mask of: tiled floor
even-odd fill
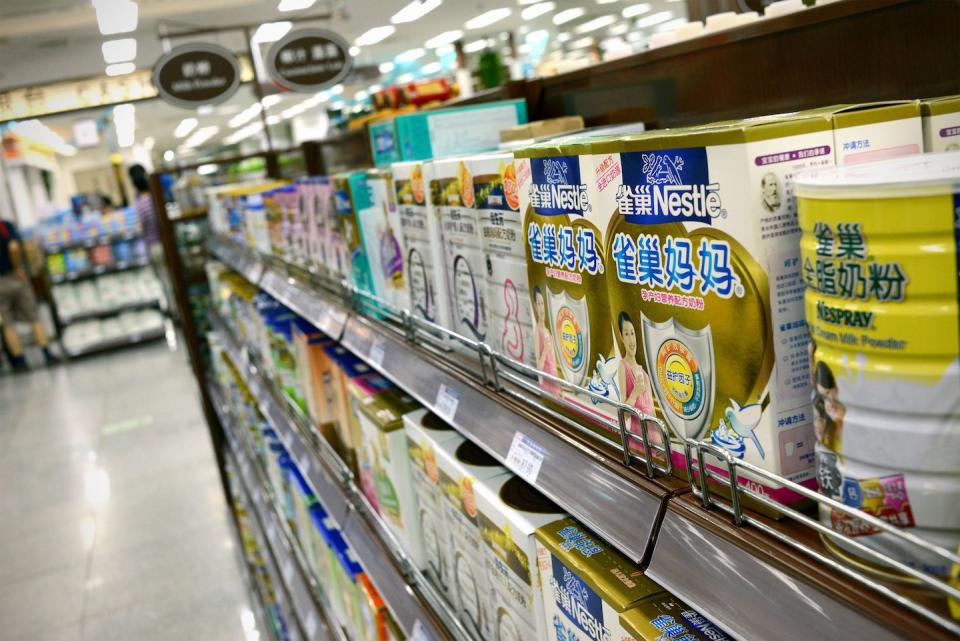
[[[0,377],[0,641],[138,641],[171,640],[242,641],[245,636],[240,616],[249,606],[239,567],[239,558],[195,384],[182,352],[171,352],[163,343],[91,358],[26,375]]]

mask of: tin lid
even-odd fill
[[[556,504],[520,477],[514,476],[505,482],[499,493],[501,500],[509,507],[519,511],[542,514],[560,514],[564,512]]]
[[[427,411],[420,423],[423,428],[434,431],[452,431],[454,428],[437,415],[431,412]]]
[[[459,446],[455,452],[455,456],[457,460],[468,465],[487,467],[499,467],[500,463],[479,446],[471,441],[466,440]]]
[[[899,198],[951,194],[960,192],[960,151],[932,154],[921,154],[857,165],[837,167],[804,173],[797,176],[794,181],[796,197],[822,199],[860,199]]]

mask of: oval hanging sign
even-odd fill
[[[240,86],[240,68],[236,57],[227,49],[213,44],[194,43],[177,47],[160,58],[154,67],[153,82],[163,100],[175,106],[188,109],[222,102],[230,98]]]
[[[348,74],[352,66],[352,58],[349,53],[349,45],[337,34],[322,29],[306,29],[290,33],[274,44],[269,50],[266,61],[268,70],[273,80],[283,87],[292,91],[312,92],[337,83]]]

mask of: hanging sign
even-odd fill
[[[337,83],[348,74],[352,66],[352,59],[349,53],[349,46],[339,35],[325,30],[315,29],[305,29],[290,33],[271,47],[266,58],[267,69],[272,79],[281,86],[292,91],[313,92]]]
[[[230,98],[237,90],[241,81],[240,67],[236,57],[228,50],[218,45],[195,43],[177,47],[160,58],[153,69],[153,82],[162,99],[175,106],[190,109],[205,105],[220,103]]]

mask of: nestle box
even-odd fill
[[[437,447],[437,458],[442,489],[444,525],[450,539],[444,550],[452,584],[453,604],[461,621],[478,639],[494,639],[494,623],[489,607],[494,598],[492,585],[487,575],[481,545],[481,527],[475,486],[511,474],[492,457],[471,441],[464,441],[454,449],[450,448],[451,443]]]
[[[919,100],[834,106],[811,110],[800,114],[828,114],[832,122],[834,134],[833,148],[836,165],[853,165],[923,152],[923,132]]]
[[[732,641],[731,637],[701,614],[671,594],[666,592],[646,599],[620,616],[620,625],[633,641],[660,641],[666,639],[674,639],[686,641]]]
[[[424,111],[396,116],[394,124],[402,160],[423,160],[459,154],[469,154],[497,149],[500,139],[500,131],[528,122],[525,100],[509,100],[476,105]]]
[[[921,101],[921,108],[923,121],[924,151],[929,152],[955,151],[960,150],[960,96],[949,96]]]
[[[422,567],[427,577],[441,592],[448,601],[453,602],[452,584],[445,554],[449,543],[449,534],[444,525],[442,509],[442,491],[437,452],[440,447],[454,450],[465,440],[462,436],[439,417],[424,408],[404,415],[404,422],[412,482],[416,497],[418,513]]]
[[[500,476],[489,481],[477,483],[475,487],[481,528],[481,547],[487,576],[492,587],[492,600],[484,604],[496,635],[492,638],[503,640],[543,639],[546,635],[543,616],[544,609],[537,568],[535,530],[564,516],[561,509],[518,476]]]
[[[393,118],[371,122],[367,125],[370,145],[374,163],[377,167],[387,166],[400,160],[400,155],[396,131]]]

